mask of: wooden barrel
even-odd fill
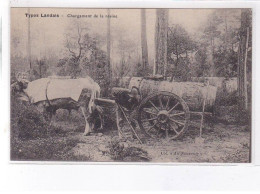
[[[208,111],[212,111],[213,106],[215,102],[217,90],[217,87],[211,85],[207,85],[203,83],[195,82],[178,82],[160,81],[151,79],[147,79],[138,77],[133,77],[130,82],[129,87],[130,90],[134,87],[138,88],[141,94],[141,97],[144,98],[149,95],[155,92],[165,91],[173,93],[184,99],[188,106],[191,111],[202,111],[202,108],[204,99],[206,100],[205,103],[205,110]]]
[[[237,79],[236,77],[228,78],[228,79],[224,77],[193,77],[192,76],[191,81],[195,82],[199,82],[203,83],[207,81],[209,81],[209,84],[218,88],[219,92],[225,92],[226,95],[233,93],[235,90],[236,92],[238,87],[237,84]]]

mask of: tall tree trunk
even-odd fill
[[[224,10],[224,16],[225,30],[225,34],[224,45],[225,51],[227,49],[228,45],[228,39],[227,41],[228,37],[228,32],[226,31],[228,31],[227,16],[227,12],[228,11]]]
[[[39,75],[41,79],[42,77],[42,62],[40,60],[39,65]]]
[[[141,9],[141,39],[142,55],[142,65],[144,73],[146,72],[148,65],[148,51],[147,44],[146,27],[146,11],[145,9]]]
[[[110,29],[110,18],[108,17],[107,22],[107,60],[109,71],[109,81],[111,81],[112,71],[111,66],[110,62],[111,64],[110,58],[111,48],[111,44]],[[108,9],[107,12],[108,15],[110,14],[110,9]]]
[[[244,102],[244,106],[247,111],[248,107],[248,102],[247,87],[247,62],[248,50],[249,34],[249,27],[247,27],[246,43],[244,44],[246,44],[245,47],[245,52],[244,67],[244,85],[243,83],[244,91],[244,97],[245,95],[244,99],[245,98]]]
[[[111,60],[110,56],[111,54],[111,42],[110,27],[110,19],[108,16],[107,23],[107,57],[108,73],[109,85],[111,84],[112,80],[112,75]],[[110,15],[110,9],[107,9],[107,14]]]
[[[30,26],[30,17],[28,17],[28,30],[27,28],[28,32],[27,47],[27,58],[29,66],[30,78],[31,80],[32,78],[32,70],[31,55],[31,34],[30,29],[31,31]],[[30,14],[30,8],[28,8],[28,14]]]
[[[159,74],[164,76],[165,77],[166,77],[167,59],[167,45],[168,25],[168,9],[157,9],[156,12],[156,16],[155,35],[155,74]]]
[[[241,83],[241,75],[240,77],[241,73],[241,67],[240,69],[241,63],[241,46],[240,41],[238,46],[237,61],[237,77],[238,93],[239,98],[241,95],[241,87],[240,89]]]
[[[250,31],[251,17],[250,19],[251,10],[249,9],[241,9],[241,21],[240,40],[239,46],[240,48],[238,66],[238,84],[239,104],[241,109],[247,109],[248,107],[247,85],[247,58],[248,46]]]
[[[207,75],[211,77],[215,76],[216,73],[214,61],[214,36],[212,31],[210,34],[210,48],[211,46],[208,57],[209,69],[209,75]],[[210,21],[210,26],[212,26],[212,24]]]

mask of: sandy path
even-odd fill
[[[192,129],[186,134],[182,140],[172,141],[169,142],[157,141],[147,139],[146,143],[141,145],[135,140],[131,141],[127,140],[122,143],[127,147],[132,146],[141,148],[148,152],[148,156],[151,158],[150,162],[180,162],[185,163],[210,162],[219,163],[228,162],[232,163],[247,162],[249,161],[249,157],[250,133],[244,130],[245,127],[229,125],[218,124],[209,129],[205,130],[203,136],[204,142],[200,143],[195,141],[198,135],[198,129]],[[80,133],[76,133],[75,136],[79,141],[78,145],[72,150],[75,155],[82,155],[90,157],[92,161],[109,162],[113,161],[107,152],[108,150],[108,145],[111,140],[116,137],[115,130],[102,135],[100,134],[94,134],[90,136],[84,136]]]

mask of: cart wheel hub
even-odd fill
[[[163,110],[159,112],[157,117],[159,122],[162,123],[166,123],[167,122],[169,118],[168,113],[166,110]]]

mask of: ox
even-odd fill
[[[99,97],[100,93],[100,88],[98,84],[94,80],[89,77],[76,79],[68,79],[54,78],[50,77],[36,80],[29,82],[25,80],[20,80],[16,82],[11,85],[12,91],[19,92],[21,100],[25,101],[29,101],[31,104],[35,104],[41,110],[47,113],[51,119],[52,115],[56,113],[56,110],[61,109],[65,109],[69,110],[69,112],[73,109],[77,110],[80,108],[83,114],[86,123],[84,135],[87,135],[91,133],[94,127],[94,122],[89,122],[89,118],[101,110],[94,104],[94,100]]]

